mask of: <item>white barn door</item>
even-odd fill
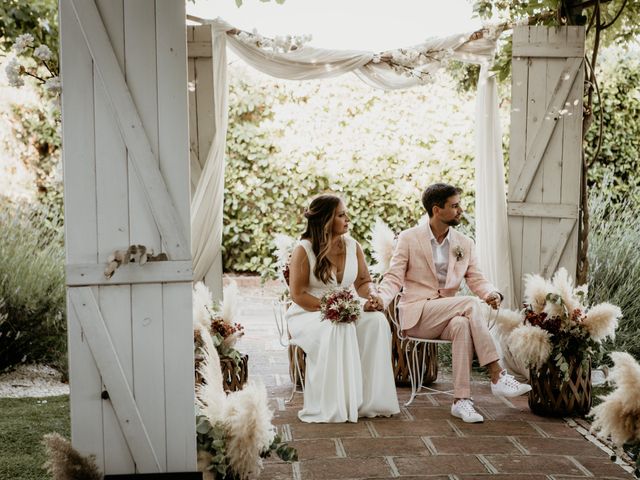
[[[196,471],[191,293],[190,209],[185,12],[184,1],[60,0],[64,183],[68,294],[67,299],[72,431],[72,444],[83,453],[95,455],[100,468],[107,474],[119,474]],[[122,265],[109,280],[103,274],[110,253],[137,243],[167,255],[168,261]]]
[[[575,278],[577,265],[578,221],[580,203],[582,123],[585,38],[584,27],[562,27],[520,26],[513,30],[512,96],[508,201],[509,229],[514,277],[515,298],[520,302],[523,295],[523,275],[537,273],[547,277],[563,266]]]

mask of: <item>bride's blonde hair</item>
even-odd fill
[[[316,262],[313,273],[319,279],[324,283],[328,283],[331,277],[331,263],[327,257],[333,240],[333,222],[336,211],[341,201],[340,197],[334,194],[322,194],[315,197],[310,204],[304,215],[307,220],[307,227],[301,238],[309,240],[312,244],[312,248],[316,258]]]

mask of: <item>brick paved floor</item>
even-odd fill
[[[308,480],[388,478],[416,479],[420,478],[469,480],[494,477],[517,480],[590,478],[605,479],[629,479],[634,478],[620,466],[610,461],[608,455],[586,439],[563,420],[535,416],[528,409],[526,396],[508,400],[491,396],[488,382],[476,380],[473,385],[475,404],[485,419],[484,424],[467,424],[449,415],[449,400],[433,397],[420,397],[394,417],[362,420],[355,424],[304,424],[297,419],[297,412],[302,406],[302,394],[296,394],[292,403],[285,403],[291,391],[286,350],[279,343],[269,297],[255,295],[259,290],[242,290],[252,296],[242,298],[239,320],[245,327],[246,334],[239,345],[240,350],[249,354],[249,373],[252,378],[260,377],[267,387],[275,413],[274,422],[285,439],[298,449],[299,463],[287,464],[277,459],[267,461],[261,478],[277,480],[296,479]],[[409,397],[409,388],[398,388],[398,396],[402,405]],[[445,378],[441,386],[450,387]]]

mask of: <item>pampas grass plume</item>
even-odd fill
[[[557,294],[561,297],[568,310],[569,314],[575,310],[582,307],[578,299],[574,293],[574,287],[573,282],[566,269],[563,267],[558,270],[553,277],[552,282]]]
[[[103,476],[96,464],[94,456],[84,456],[72,447],[71,442],[57,433],[52,433],[43,436],[43,443],[46,449],[47,461],[43,466],[53,478],[53,480],[101,480]]]
[[[615,331],[618,325],[618,321],[622,314],[621,309],[617,306],[604,302],[593,307],[586,313],[586,317],[584,321],[584,325],[592,338],[597,341],[601,341],[606,338],[615,336]]]
[[[394,246],[395,237],[394,233],[388,225],[383,220],[377,217],[371,234],[371,240],[372,256],[377,263],[371,267],[372,271],[381,275],[385,274],[389,268]]]
[[[516,328],[523,324],[523,315],[519,312],[507,309],[500,309],[497,314],[495,321],[495,327],[497,331],[501,336],[505,336],[509,334]]]
[[[236,317],[238,309],[239,291],[237,284],[234,282],[230,282],[227,286],[223,288],[223,298],[221,315],[224,321],[227,323],[233,324]]]
[[[275,435],[275,431],[271,422],[273,414],[268,405],[266,388],[262,384],[251,382],[245,386],[242,390],[230,393],[225,405],[224,420],[228,435],[227,446],[226,450],[232,470],[238,474],[241,479],[246,479],[257,476],[262,468],[262,460],[259,454],[269,447]]]
[[[296,243],[296,239],[288,235],[284,234],[276,234],[273,239],[273,243],[276,249],[276,253],[277,263],[280,265],[285,265]]]
[[[204,381],[196,386],[196,405],[207,418],[212,425],[223,420],[223,408],[226,401],[226,395],[223,388],[223,380],[219,357],[211,335],[208,329],[201,329],[202,347],[203,359],[199,365],[198,370]]]
[[[193,288],[193,316],[194,330],[201,327],[207,329],[210,327],[210,313],[208,309],[212,307],[213,303],[212,294],[206,285],[200,281],[195,284]]]
[[[627,442],[640,441],[640,366],[631,355],[625,352],[614,352],[609,355],[614,360],[614,365],[611,369],[609,377],[616,387],[614,391],[603,397],[601,403],[593,408],[589,414],[595,416],[592,425],[592,431],[596,432],[599,437],[604,438],[611,436],[613,443],[620,447]]]
[[[541,365],[548,360],[552,349],[549,333],[537,326],[527,325],[521,325],[513,330],[508,338],[508,342],[509,348],[515,360],[527,366],[537,366]]]
[[[553,285],[551,284],[539,275],[535,274],[529,274],[525,276],[525,290],[524,295],[525,303],[529,304],[536,313],[542,312],[545,306],[547,294],[554,291]]]

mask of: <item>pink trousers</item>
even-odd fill
[[[406,331],[407,335],[420,338],[452,340],[452,353],[454,396],[458,398],[469,398],[471,394],[470,385],[472,363],[475,350],[481,367],[500,359],[480,307],[480,301],[477,297],[467,296],[458,296],[435,299],[425,302],[420,320],[415,326]]]

